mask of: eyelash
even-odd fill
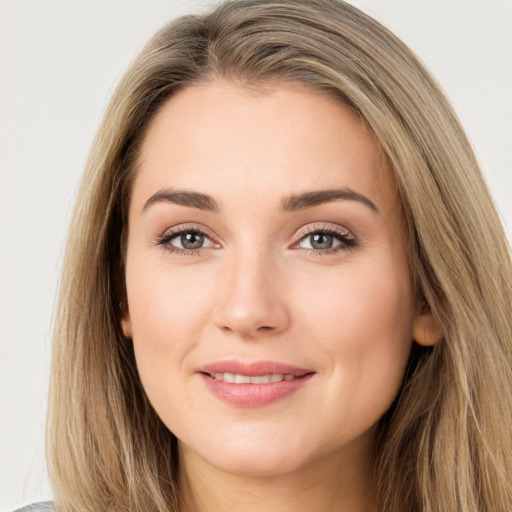
[[[339,228],[315,225],[305,229],[298,233],[299,240],[290,246],[293,249],[300,249],[300,244],[310,236],[317,234],[331,236],[341,243],[337,246],[325,249],[303,248],[307,255],[316,256],[335,254],[342,251],[346,251],[352,249],[359,244],[353,234],[346,230]],[[187,249],[174,246],[169,243],[174,239],[185,234],[195,234],[200,235],[211,241],[212,246],[220,246],[206,230],[193,226],[187,226],[185,225],[170,229],[156,239],[156,245],[160,246],[165,250],[174,254],[187,256],[192,255],[199,255],[204,246],[197,249]]]
[[[340,242],[340,244],[334,247],[323,249],[305,248],[306,254],[309,256],[315,256],[332,255],[344,251],[350,250],[356,247],[358,243],[354,235],[349,231],[340,227],[327,227],[324,225],[317,225],[310,226],[298,233],[299,240],[292,245],[291,248],[300,249],[299,244],[312,235],[318,234],[331,236]]]

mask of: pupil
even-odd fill
[[[312,247],[316,249],[327,249],[332,247],[333,243],[333,236],[326,234],[318,233],[310,236],[310,242]]]
[[[185,234],[181,235],[181,242],[182,246],[186,249],[196,249],[202,247],[204,240],[204,236],[199,233],[190,232]]]

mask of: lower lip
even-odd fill
[[[230,404],[240,407],[252,408],[261,407],[273,403],[294,393],[307,384],[314,375],[310,374],[288,381],[284,380],[279,382],[260,384],[237,384],[215,379],[206,374],[201,373],[200,375],[210,392],[218,398]]]

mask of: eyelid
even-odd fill
[[[199,223],[181,223],[174,226],[165,229],[160,236],[164,236],[173,233],[178,234],[183,232],[194,231],[201,233],[213,239],[217,239],[218,238],[212,230],[204,225]]]
[[[355,239],[355,236],[349,229],[336,224],[326,223],[315,223],[313,224],[309,224],[299,229],[297,233],[294,238],[301,240],[306,236],[313,233],[320,232],[327,232],[340,235],[346,238]]]

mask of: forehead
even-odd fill
[[[164,104],[149,125],[140,153],[133,200],[141,200],[163,186],[199,190],[211,195],[228,198],[241,193],[270,198],[322,188],[348,187],[369,195],[383,206],[390,201],[394,204],[397,200],[392,174],[385,155],[372,132],[367,128],[361,118],[346,105],[323,93],[299,84],[289,84],[255,89],[224,82],[214,82],[188,87],[179,91]]]

